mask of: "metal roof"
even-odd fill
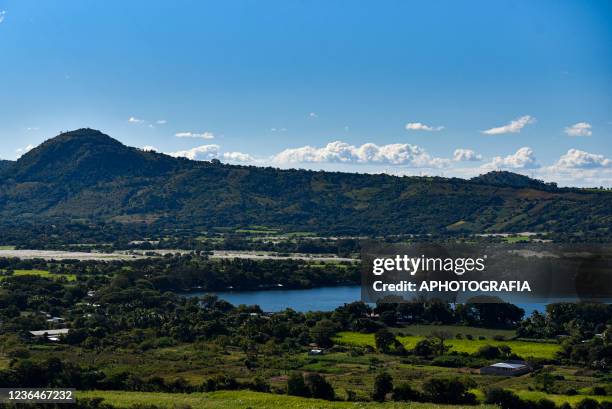
[[[496,363],[491,365],[491,367],[501,368],[508,369],[519,369],[523,368],[527,366],[526,364],[518,363],[513,363],[499,362],[501,363]]]

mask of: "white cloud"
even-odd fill
[[[214,139],[214,134],[210,132],[204,132],[200,133],[190,132],[179,132],[175,133],[175,136],[181,138],[191,138],[210,139]]]
[[[318,115],[314,112],[310,112],[308,116],[311,118],[318,118]]]
[[[146,122],[142,119],[141,119],[131,116],[128,120],[129,123],[138,124],[139,124]]]
[[[41,129],[38,127],[28,127],[27,126],[26,131],[37,131]]]
[[[271,130],[269,131],[274,132],[286,132],[287,130],[287,128],[281,127],[283,128],[278,128],[274,127],[269,129]]]
[[[430,132],[435,131],[439,131],[444,129],[444,126],[429,126],[419,122],[412,122],[405,125],[405,129],[411,131],[428,131]]]
[[[156,147],[148,145],[142,147],[141,150],[149,152],[157,152],[159,151]]]
[[[167,120],[163,119],[159,119],[161,120],[157,120],[156,123],[156,124],[161,125],[167,124]]]
[[[576,149],[569,149],[567,153],[561,156],[557,163],[552,167],[558,169],[591,169],[612,167],[612,160],[604,157],[603,155],[590,153]]]
[[[570,136],[592,136],[591,124],[584,122],[580,122],[565,128],[564,132]]]
[[[228,160],[228,161],[237,162],[253,162],[256,160],[250,155],[245,153],[237,152],[224,152],[222,158]]]
[[[379,146],[373,143],[366,143],[360,146],[356,146],[340,141],[329,142],[325,147],[318,148],[309,146],[287,149],[274,156],[273,161],[277,163],[346,163],[403,165],[417,167],[441,167],[447,165],[449,161],[445,159],[432,157],[421,147],[408,144],[392,144]]]
[[[4,20],[6,15],[6,11],[5,10],[1,10],[0,13],[0,22],[1,24]]]
[[[516,151],[516,153],[504,157],[498,156],[494,157],[492,161],[482,166],[483,170],[506,169],[530,169],[537,168],[538,166],[535,155],[532,149],[528,147],[522,147]]]
[[[213,145],[204,145],[200,146],[187,150],[180,151],[169,153],[170,156],[177,157],[181,157],[193,160],[208,160],[218,158],[219,154],[219,145],[211,144]]]
[[[20,148],[16,150],[16,153],[21,155],[26,153],[34,148],[34,146],[30,144],[24,148]]]
[[[529,115],[525,115],[503,126],[488,129],[481,132],[488,135],[496,135],[510,133],[516,133],[520,132],[522,128],[529,124],[535,123],[536,119]]]
[[[458,162],[465,161],[478,161],[482,160],[482,155],[481,155],[470,149],[466,149],[460,148],[455,150],[453,156],[453,160]]]

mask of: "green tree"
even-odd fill
[[[389,352],[392,346],[395,346],[398,342],[395,336],[392,332],[385,328],[380,330],[375,333],[375,340],[376,348],[381,351],[385,353]]]
[[[382,372],[375,377],[373,394],[372,395],[373,400],[380,402],[383,402],[385,399],[387,394],[393,391],[393,380],[390,374],[386,372]]]

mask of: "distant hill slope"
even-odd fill
[[[607,231],[612,222],[611,193],[573,189],[563,189],[507,172],[489,174],[471,180],[421,177],[403,177],[236,166],[212,162],[196,162],[128,147],[98,131],[81,128],[49,140],[20,158],[0,182],[0,216],[3,221],[65,219],[88,219],[97,221],[146,222],[175,227],[230,227],[262,225],[293,231],[309,231],[321,233],[388,234],[407,233],[542,231],[580,232],[598,230]]]
[[[0,160],[0,175],[11,166],[14,162],[6,160]]]

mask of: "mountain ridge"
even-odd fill
[[[408,177],[239,166],[212,162],[197,162],[129,147],[101,132],[86,128],[61,134],[45,142],[6,167],[0,186],[0,217],[3,221],[23,219],[43,223],[49,220],[83,218],[94,221],[131,223],[144,221],[169,226],[199,228],[265,225],[291,231],[312,231],[322,233],[380,234],[502,231],[581,231],[606,228],[612,220],[609,192],[595,192],[578,189],[561,189],[553,185],[508,172],[493,172],[470,180],[434,177]]]

